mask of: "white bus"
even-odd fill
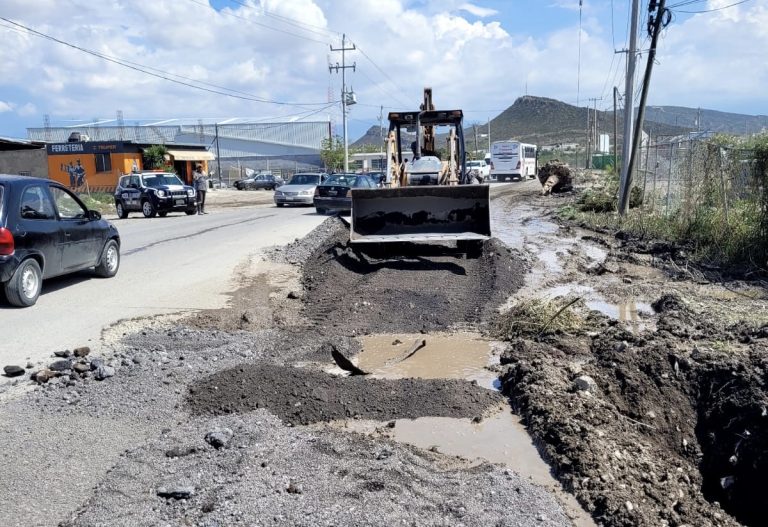
[[[502,181],[520,179],[535,178],[537,169],[537,149],[536,145],[523,143],[516,141],[497,141],[491,144],[491,152],[490,175],[492,180]]]

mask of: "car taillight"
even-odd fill
[[[7,228],[0,227],[0,255],[4,256],[13,255],[15,248],[15,244],[13,236],[11,232]]]
[[[346,190],[343,195],[343,197],[350,197],[351,195],[351,189],[346,189]]]
[[[516,167],[516,169],[520,169],[521,167],[521,162],[519,159]]]

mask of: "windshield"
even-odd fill
[[[320,175],[304,174],[297,174],[292,177],[289,183],[291,185],[318,185],[320,182]]]
[[[484,164],[482,162],[478,161],[472,161],[468,162],[468,164],[469,167],[480,167]]]
[[[184,185],[181,181],[176,175],[170,174],[158,174],[154,175],[142,175],[144,185],[148,187],[157,188],[161,186],[172,185]]]
[[[326,185],[334,185],[345,186],[350,187],[354,185],[358,177],[352,174],[338,174],[329,176],[324,183]]]

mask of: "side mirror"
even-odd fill
[[[95,210],[89,210],[88,213],[88,219],[91,221],[96,221],[101,219],[102,217],[100,212]]]

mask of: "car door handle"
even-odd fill
[[[70,237],[72,235],[68,232],[66,232],[64,233],[66,237]]]

